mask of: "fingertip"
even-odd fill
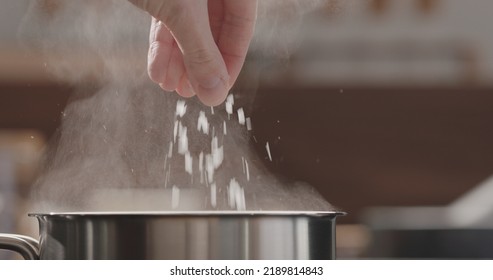
[[[202,84],[197,85],[195,90],[199,99],[204,105],[211,106],[216,106],[221,104],[226,98],[227,94],[229,90],[229,83],[223,79],[219,79],[219,81],[213,81],[205,86]]]
[[[160,88],[167,92],[172,92],[176,89],[173,88],[170,88],[166,86],[167,85],[163,83],[159,83]]]
[[[181,80],[179,85],[176,90],[179,95],[183,97],[188,98],[195,96],[196,94],[188,79],[185,75]]]

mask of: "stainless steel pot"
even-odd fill
[[[175,212],[95,213],[68,213],[28,214],[38,219],[40,227],[40,242],[26,236],[8,234],[0,234],[0,249],[9,249],[17,252],[27,259],[335,259],[335,218],[346,213],[340,212]]]

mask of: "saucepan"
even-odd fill
[[[336,211],[318,212],[294,212],[288,211],[276,212],[260,211],[224,212],[215,211],[211,212],[75,212],[57,213],[34,213],[28,215],[39,219],[39,241],[30,237],[12,234],[0,234],[0,249],[6,249],[18,252],[26,259],[239,259],[335,259],[335,218],[346,213]]]

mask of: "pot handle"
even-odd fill
[[[0,249],[4,249],[17,252],[17,253],[21,254],[24,259],[29,260],[35,260],[39,259],[39,242],[32,238],[27,236],[15,234],[6,234],[0,233]]]

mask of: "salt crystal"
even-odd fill
[[[188,152],[188,145],[187,128],[185,127],[181,127],[181,124],[180,126],[181,130],[180,132],[178,144],[178,153],[184,155]]]
[[[228,188],[229,194],[228,192],[229,204],[231,208],[236,208],[236,210],[245,210],[246,208],[245,198],[244,195],[244,191],[236,180],[235,178],[232,178],[229,184]]]
[[[226,122],[225,120],[223,123],[223,134],[226,135],[227,135],[227,131]]]
[[[214,116],[214,107],[212,106],[210,106],[212,116],[213,114]]]
[[[271,162],[272,160],[272,158],[270,150],[269,144],[267,141],[266,145],[266,149],[268,154],[268,156]]]
[[[224,157],[224,153],[223,146],[222,146],[215,150],[215,151],[213,154],[213,161],[214,167],[215,169],[220,168],[218,167],[222,164]]]
[[[238,116],[238,120],[241,125],[244,125],[245,123],[245,117],[243,108],[239,108],[237,111]]]
[[[172,158],[173,146],[173,142],[170,141],[168,155],[169,158]]]
[[[188,151],[185,155],[185,171],[191,175],[192,175],[193,168],[192,163],[192,158],[189,152]]]
[[[234,98],[232,94],[229,94],[227,97],[225,104],[226,108],[226,112],[228,113],[228,118],[229,120],[229,115],[233,114],[233,112]]]
[[[206,116],[204,112],[202,111],[200,111],[198,120],[197,125],[197,129],[198,131],[202,131],[204,134],[208,134],[209,132],[209,124]]]
[[[247,161],[245,158],[245,166],[247,181],[250,181],[249,166]]]
[[[226,102],[233,104],[234,104],[234,96],[233,94],[229,94],[227,97]]]
[[[172,191],[172,196],[171,200],[172,204],[172,209],[176,209],[177,208],[179,204],[180,194],[180,189],[174,185],[173,184]]]
[[[255,136],[253,134],[253,139],[255,143],[259,143],[258,142]]]
[[[205,157],[205,165],[208,178],[208,182],[211,183],[213,182],[214,168],[212,155],[208,154]]]
[[[214,182],[213,185],[212,183],[210,187],[211,189],[211,205],[215,208],[217,204],[216,199],[217,201],[216,188],[217,190],[216,185]]]
[[[250,117],[247,117],[246,120],[246,126],[248,131],[252,130],[252,126]]]
[[[219,147],[218,146],[218,138],[214,136],[211,145],[211,151],[213,162],[214,169],[217,169],[221,164],[224,158],[224,151],[223,146]]]
[[[242,161],[243,173],[245,173],[245,158],[244,157],[240,157],[242,158]]]
[[[185,101],[179,100],[178,102],[177,100],[176,111],[176,116],[183,117],[186,112],[187,105],[186,107]]]
[[[227,103],[225,104],[226,108],[226,112],[228,113],[228,119],[230,114],[231,115],[233,112],[233,105],[231,103]]]
[[[107,128],[105,125],[102,125],[103,128],[106,132]]]
[[[176,120],[174,124],[173,135],[173,142],[177,143],[176,142],[176,139],[178,131],[178,127],[179,121]]]

